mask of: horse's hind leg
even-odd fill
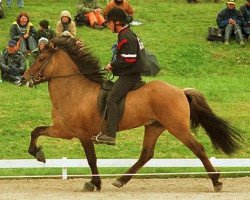
[[[94,147],[93,141],[88,139],[80,139],[80,141],[84,149],[87,160],[89,165],[91,169],[92,175],[93,175],[91,181],[86,183],[85,182],[84,190],[89,191],[93,191],[95,188],[96,187],[98,191],[101,189],[101,181],[98,170],[97,165],[97,159]]]
[[[113,181],[113,185],[117,187],[121,187],[131,180],[132,176],[148,161],[153,157],[154,153],[155,145],[157,140],[160,135],[165,129],[164,127],[157,123],[154,124],[145,126],[145,131],[143,144],[143,148],[141,152],[140,158],[138,160],[124,175],[119,178],[114,182]],[[128,174],[130,175],[125,175]]]
[[[183,143],[200,159],[204,166],[207,172],[209,172],[209,176],[212,181],[214,188],[215,191],[218,191],[222,189],[222,184],[223,183],[219,182],[220,173],[216,172],[216,171],[208,158],[205,151],[204,147],[200,143],[196,141],[189,130],[183,131],[180,130],[180,127],[170,132],[173,135]]]

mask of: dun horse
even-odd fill
[[[45,136],[68,139],[78,138],[83,146],[88,162],[92,172],[92,177],[90,182],[86,182],[84,188],[90,191],[101,189],[101,180],[98,172],[96,155],[93,142],[91,138],[99,133],[101,128],[102,120],[98,112],[97,100],[103,78],[99,65],[99,61],[81,44],[75,39],[64,37],[51,39],[49,47],[42,51],[32,66],[25,73],[22,81],[31,87],[32,86],[47,81],[52,105],[52,110],[53,126],[44,126],[36,127],[31,133],[31,139],[29,149],[29,153],[39,161],[45,162],[45,157],[40,147],[37,146],[37,140],[39,136]],[[200,125],[205,129],[215,148],[220,150],[227,154],[232,154],[239,148],[240,134],[225,121],[219,117],[215,115],[207,103],[203,95],[193,89],[188,89],[182,90],[164,82],[160,81],[151,81],[140,88],[136,90],[129,92],[126,98],[123,118],[121,120],[118,125],[119,131],[130,129],[141,126],[145,127],[143,146],[140,157],[136,163],[122,176],[115,180],[112,184],[118,187],[122,187],[131,180],[132,176],[148,161],[153,157],[156,143],[159,136],[166,130],[174,136],[190,149],[202,162],[213,184],[214,190],[218,191],[222,188],[222,184],[219,180],[220,175],[215,169],[209,160],[202,145],[195,140],[190,131],[190,120],[192,128],[196,128]]]

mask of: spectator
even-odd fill
[[[220,12],[217,16],[217,19],[216,19],[218,27],[221,29],[224,35],[224,43],[225,45],[229,45],[229,39],[231,36],[233,32],[235,36],[237,41],[240,45],[244,45],[243,36],[241,30],[242,25],[243,27],[243,21],[244,23],[243,17],[239,10],[235,9],[236,5],[235,0],[230,0],[226,3],[227,5],[227,7]]]
[[[127,22],[130,23],[133,21],[133,16],[134,12],[131,6],[127,0],[111,0],[106,6],[104,10],[104,17],[106,20],[107,14],[112,8],[119,8],[123,10],[127,15]]]
[[[37,49],[40,53],[44,48],[45,50],[45,48],[48,44],[48,39],[44,37],[40,38],[38,42],[38,47]]]
[[[24,56],[18,49],[17,45],[17,41],[13,40],[10,40],[7,47],[3,52],[0,57],[0,64],[2,75],[2,79],[8,81],[16,83],[14,84],[19,84],[22,76],[26,69],[26,65]]]
[[[249,41],[250,39],[250,0],[245,0],[247,1],[246,4],[241,6],[240,8],[240,12],[242,13],[244,20],[243,32],[247,37]]]
[[[55,31],[49,26],[49,22],[45,19],[39,22],[40,28],[37,33],[37,38],[38,40],[43,37],[48,39],[49,40],[55,37],[56,35]]]
[[[98,0],[79,0],[77,4],[77,10],[78,14],[84,14],[84,15],[90,23],[91,27],[92,27],[95,29],[101,30],[102,29],[105,27],[109,26],[102,15],[102,10],[98,2]]]
[[[45,48],[48,44],[48,39],[44,37],[41,37],[38,41],[38,46],[35,50],[31,52],[31,55],[29,61],[29,65],[32,65],[33,64],[35,60],[43,49],[45,49]]]
[[[32,23],[29,21],[29,17],[27,13],[25,12],[21,12],[18,16],[16,20],[13,24],[11,28],[10,33],[11,39],[18,41],[20,47],[20,51],[24,54],[28,54],[32,51],[37,48],[37,41],[36,43],[37,32],[34,27]]]
[[[188,0],[188,3],[198,3],[198,0]],[[214,0],[215,3],[219,3],[221,1],[219,0]]]
[[[56,29],[56,35],[59,36],[69,36],[73,38],[76,37],[76,26],[72,19],[71,15],[69,11],[64,10],[64,11],[61,12],[60,17],[60,21],[57,22]]]
[[[188,0],[188,3],[198,3],[197,0]]]
[[[18,7],[21,8],[24,6],[24,0],[17,0]],[[13,0],[7,0],[7,7],[11,7],[12,1]]]
[[[2,0],[0,0],[0,19],[5,18],[5,14],[2,4]]]

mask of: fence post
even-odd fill
[[[68,158],[64,157],[62,159],[63,166],[62,164],[62,179],[65,180],[67,179],[67,164],[66,166],[67,159]]]

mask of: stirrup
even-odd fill
[[[96,136],[92,136],[91,139],[95,144],[100,144],[101,143],[98,139],[98,137],[102,135],[102,134],[101,130]]]
[[[102,133],[101,131],[97,136],[94,136],[91,138],[95,144],[101,144],[114,145],[116,144],[115,140],[116,139],[112,137]],[[103,136],[101,135],[108,137],[108,138],[112,138],[112,140],[108,141],[110,140],[107,140],[99,138],[101,136]]]

